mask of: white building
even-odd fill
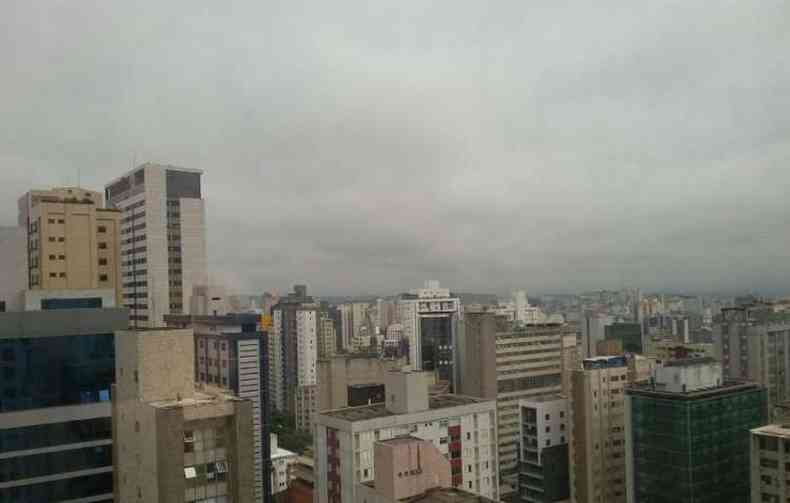
[[[314,502],[319,503],[355,501],[358,484],[372,481],[375,477],[374,446],[375,442],[407,435],[430,441],[451,461],[453,486],[494,500],[498,500],[498,472],[496,402],[455,395],[428,395],[429,375],[423,372],[389,372],[385,377],[386,403],[326,411],[316,415],[314,436],[316,476]]]
[[[130,321],[133,326],[146,327],[162,326],[165,314],[191,314],[193,287],[207,284],[205,207],[201,189],[202,171],[147,163],[108,183],[105,189],[108,207],[122,210],[121,231],[121,246],[123,299],[130,312]]]
[[[298,455],[295,453],[279,447],[278,442],[278,436],[275,434],[270,434],[271,465],[272,467],[271,479],[272,495],[288,490],[291,477],[291,465],[296,462]]]
[[[303,431],[311,431],[312,417],[316,411],[317,401],[317,369],[318,347],[319,315],[317,310],[310,309],[296,311],[297,327],[297,386],[295,391],[296,395],[296,428]],[[284,390],[288,393],[295,390]]]
[[[400,343],[403,336],[403,326],[398,323],[396,324],[392,324],[388,326],[386,331],[386,335],[384,339],[384,347],[397,347]]]
[[[413,369],[436,372],[439,379],[450,383],[451,389],[457,379],[455,375],[456,367],[456,342],[457,324],[462,318],[462,310],[460,300],[452,296],[449,289],[441,288],[438,281],[426,281],[425,288],[415,290],[403,296],[398,302],[399,316],[404,338],[408,341],[410,353],[410,363]]]
[[[570,406],[567,398],[556,395],[520,401],[520,456],[519,494],[522,503],[541,503],[547,501],[570,501],[570,488],[568,482],[568,448],[571,427]],[[557,483],[564,478],[565,484]]]

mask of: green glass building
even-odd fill
[[[725,382],[716,386],[697,388],[692,391],[668,391],[653,383],[629,387],[626,392],[626,405],[627,465],[629,500],[638,503],[746,503],[750,501],[750,430],[765,424],[766,396],[764,389],[755,384],[740,382]]]
[[[644,354],[644,349],[642,341],[642,329],[640,323],[615,323],[604,327],[606,340],[619,340],[622,344],[623,351],[630,353]]]

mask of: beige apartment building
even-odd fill
[[[497,401],[498,431],[498,448],[500,468],[500,498],[506,501],[515,497],[518,485],[520,432],[520,418],[519,401],[549,395],[557,395],[563,391],[563,366],[565,361],[570,365],[576,361],[575,328],[563,323],[548,323],[520,325],[494,312],[484,309],[466,309],[462,334],[458,341],[460,369],[458,393]]]
[[[318,345],[318,358],[331,358],[337,353],[336,346],[336,331],[333,319],[323,312],[320,315]]]
[[[76,187],[65,187],[48,190],[32,190],[23,195],[18,202],[19,211],[18,220],[19,226],[27,230],[27,290],[113,290],[115,299],[114,305],[122,305],[121,259],[120,248],[120,226],[121,212],[103,208],[103,197],[101,193]],[[95,308],[108,306],[91,305]]]
[[[157,503],[211,501],[219,503],[252,503],[255,499],[254,423],[251,401],[237,398],[218,388],[196,388],[194,363],[195,351],[192,329],[141,330],[116,332],[116,384],[113,391],[114,493],[115,501]]]
[[[572,501],[576,503],[625,503],[627,497],[625,443],[625,400],[624,389],[628,382],[629,369],[625,356],[603,356],[583,360],[581,369],[573,371],[571,400],[572,420],[570,450],[570,476]]]

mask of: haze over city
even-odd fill
[[[3,127],[0,131],[0,199],[12,201],[31,188],[78,184],[100,190],[110,179],[146,160],[205,170],[209,269],[231,291],[286,290],[300,280],[319,294],[397,293],[433,277],[457,291],[505,292],[518,287],[545,293],[627,287],[673,291],[783,294],[790,275],[787,268],[790,131],[790,9],[786,2],[597,2],[431,2],[398,2],[396,6],[347,2],[245,2],[228,5],[176,1],[40,3],[11,0],[0,17]],[[15,204],[0,206],[1,225],[15,224]]]

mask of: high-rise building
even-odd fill
[[[334,320],[326,313],[322,312],[320,315],[320,331],[318,339],[318,358],[332,358],[336,353],[336,333]]]
[[[375,443],[407,435],[431,441],[450,462],[452,486],[496,500],[498,499],[498,480],[496,403],[459,395],[428,395],[428,379],[432,376],[423,372],[391,372],[386,375],[386,403],[326,411],[316,415],[314,445],[316,469],[315,499],[317,503],[342,503],[356,501],[359,484],[376,480],[376,471],[374,449]]]
[[[21,228],[27,229],[27,283],[24,288],[31,290],[112,290],[116,306],[121,304],[121,282],[120,225],[121,216],[119,210],[104,209],[102,193],[75,187],[31,191],[23,195],[18,202],[19,210],[18,221]],[[84,307],[98,308],[102,305],[84,300]],[[91,300],[96,297],[84,297]]]
[[[134,327],[162,327],[165,314],[191,314],[193,289],[207,284],[205,207],[201,187],[201,171],[170,166],[147,163],[112,181],[105,188],[107,206],[122,210],[120,253],[122,260],[121,272],[125,305],[130,309],[130,321]]]
[[[759,427],[751,430],[750,448],[750,475],[751,497],[748,501],[753,503],[772,502],[786,502],[790,496],[790,480],[787,476],[787,466],[790,461],[790,427],[783,416],[780,422]]]
[[[269,338],[270,379],[269,384],[273,409],[294,417],[297,428],[303,431],[310,431],[312,418],[317,406],[317,374],[318,338],[320,313],[319,306],[307,293],[307,287],[303,285],[296,285],[293,292],[281,298],[279,303],[273,308],[273,326]]]
[[[341,335],[340,340],[341,344],[338,346],[345,352],[351,352],[354,336],[353,310],[351,304],[344,304],[337,307],[338,315],[341,321],[339,330]]]
[[[624,391],[628,378],[627,358],[607,356],[582,360],[582,368],[573,371],[571,398],[573,424],[570,443],[571,491],[573,501],[577,503],[626,503],[625,427]]]
[[[624,352],[640,354],[645,354],[642,339],[642,326],[637,323],[617,322],[604,327],[605,341],[619,341],[621,349],[620,354]]]
[[[195,502],[204,501],[251,503],[255,501],[255,450],[252,402],[226,393],[219,388],[195,385],[195,344],[192,329],[152,329],[145,331],[116,331],[116,357],[117,377],[113,392],[113,420],[115,502],[143,501],[149,503]]]
[[[569,453],[568,446],[571,426],[570,407],[566,398],[559,396],[547,396],[520,402],[520,423],[521,427],[519,489],[517,502],[526,503],[545,503],[566,502],[570,500],[569,470]]]
[[[0,312],[11,311],[22,311],[24,303],[23,293],[29,286],[27,261],[28,257],[27,236],[27,229],[23,227],[0,227],[0,269]]]
[[[725,377],[736,380],[746,380],[758,383],[768,390],[767,409],[770,419],[776,406],[790,399],[790,313],[774,312],[773,306],[766,304],[752,304],[722,309],[722,321],[714,326],[713,332],[714,348],[714,357],[722,363]]]
[[[756,384],[724,380],[721,364],[710,358],[669,361],[662,367],[655,368],[653,381],[630,385],[626,390],[626,449],[628,501],[664,503],[685,502],[714,503],[739,503],[749,501],[749,430],[765,423],[765,391]]]
[[[424,289],[417,289],[408,294],[402,295],[399,301],[399,316],[403,329],[403,336],[408,340],[412,369],[435,372],[439,380],[447,382],[453,390],[457,379],[456,370],[456,348],[457,326],[461,318],[461,305],[459,299],[451,294],[449,289],[441,288],[438,281],[427,281]]]
[[[256,501],[270,502],[274,487],[268,486],[266,474],[272,469],[268,462],[274,449],[267,443],[271,428],[271,413],[268,396],[268,362],[266,334],[259,330],[260,315],[244,313],[220,316],[166,315],[164,320],[170,328],[188,328],[193,330],[195,343],[195,379],[198,384],[220,387],[231,390],[237,397],[252,401],[255,450],[255,493]]]
[[[598,313],[589,313],[583,313],[580,320],[581,336],[581,347],[582,357],[589,358],[597,356],[596,351],[598,342],[605,340],[605,327],[612,323],[611,319],[606,315]]]
[[[106,308],[102,309],[64,309],[0,313],[0,448],[0,502],[87,501],[104,502],[113,500],[113,458],[111,406],[111,388],[115,378],[115,346],[113,332],[128,328],[128,314],[125,309]]]
[[[519,401],[546,395],[556,395],[562,391],[563,360],[563,342],[572,338],[575,346],[575,330],[566,324],[520,324],[487,310],[474,310],[468,309],[465,313],[462,333],[458,340],[460,370],[458,393],[497,401],[498,417],[498,448],[500,468],[500,498],[512,500],[518,487],[520,427],[519,418]]]

